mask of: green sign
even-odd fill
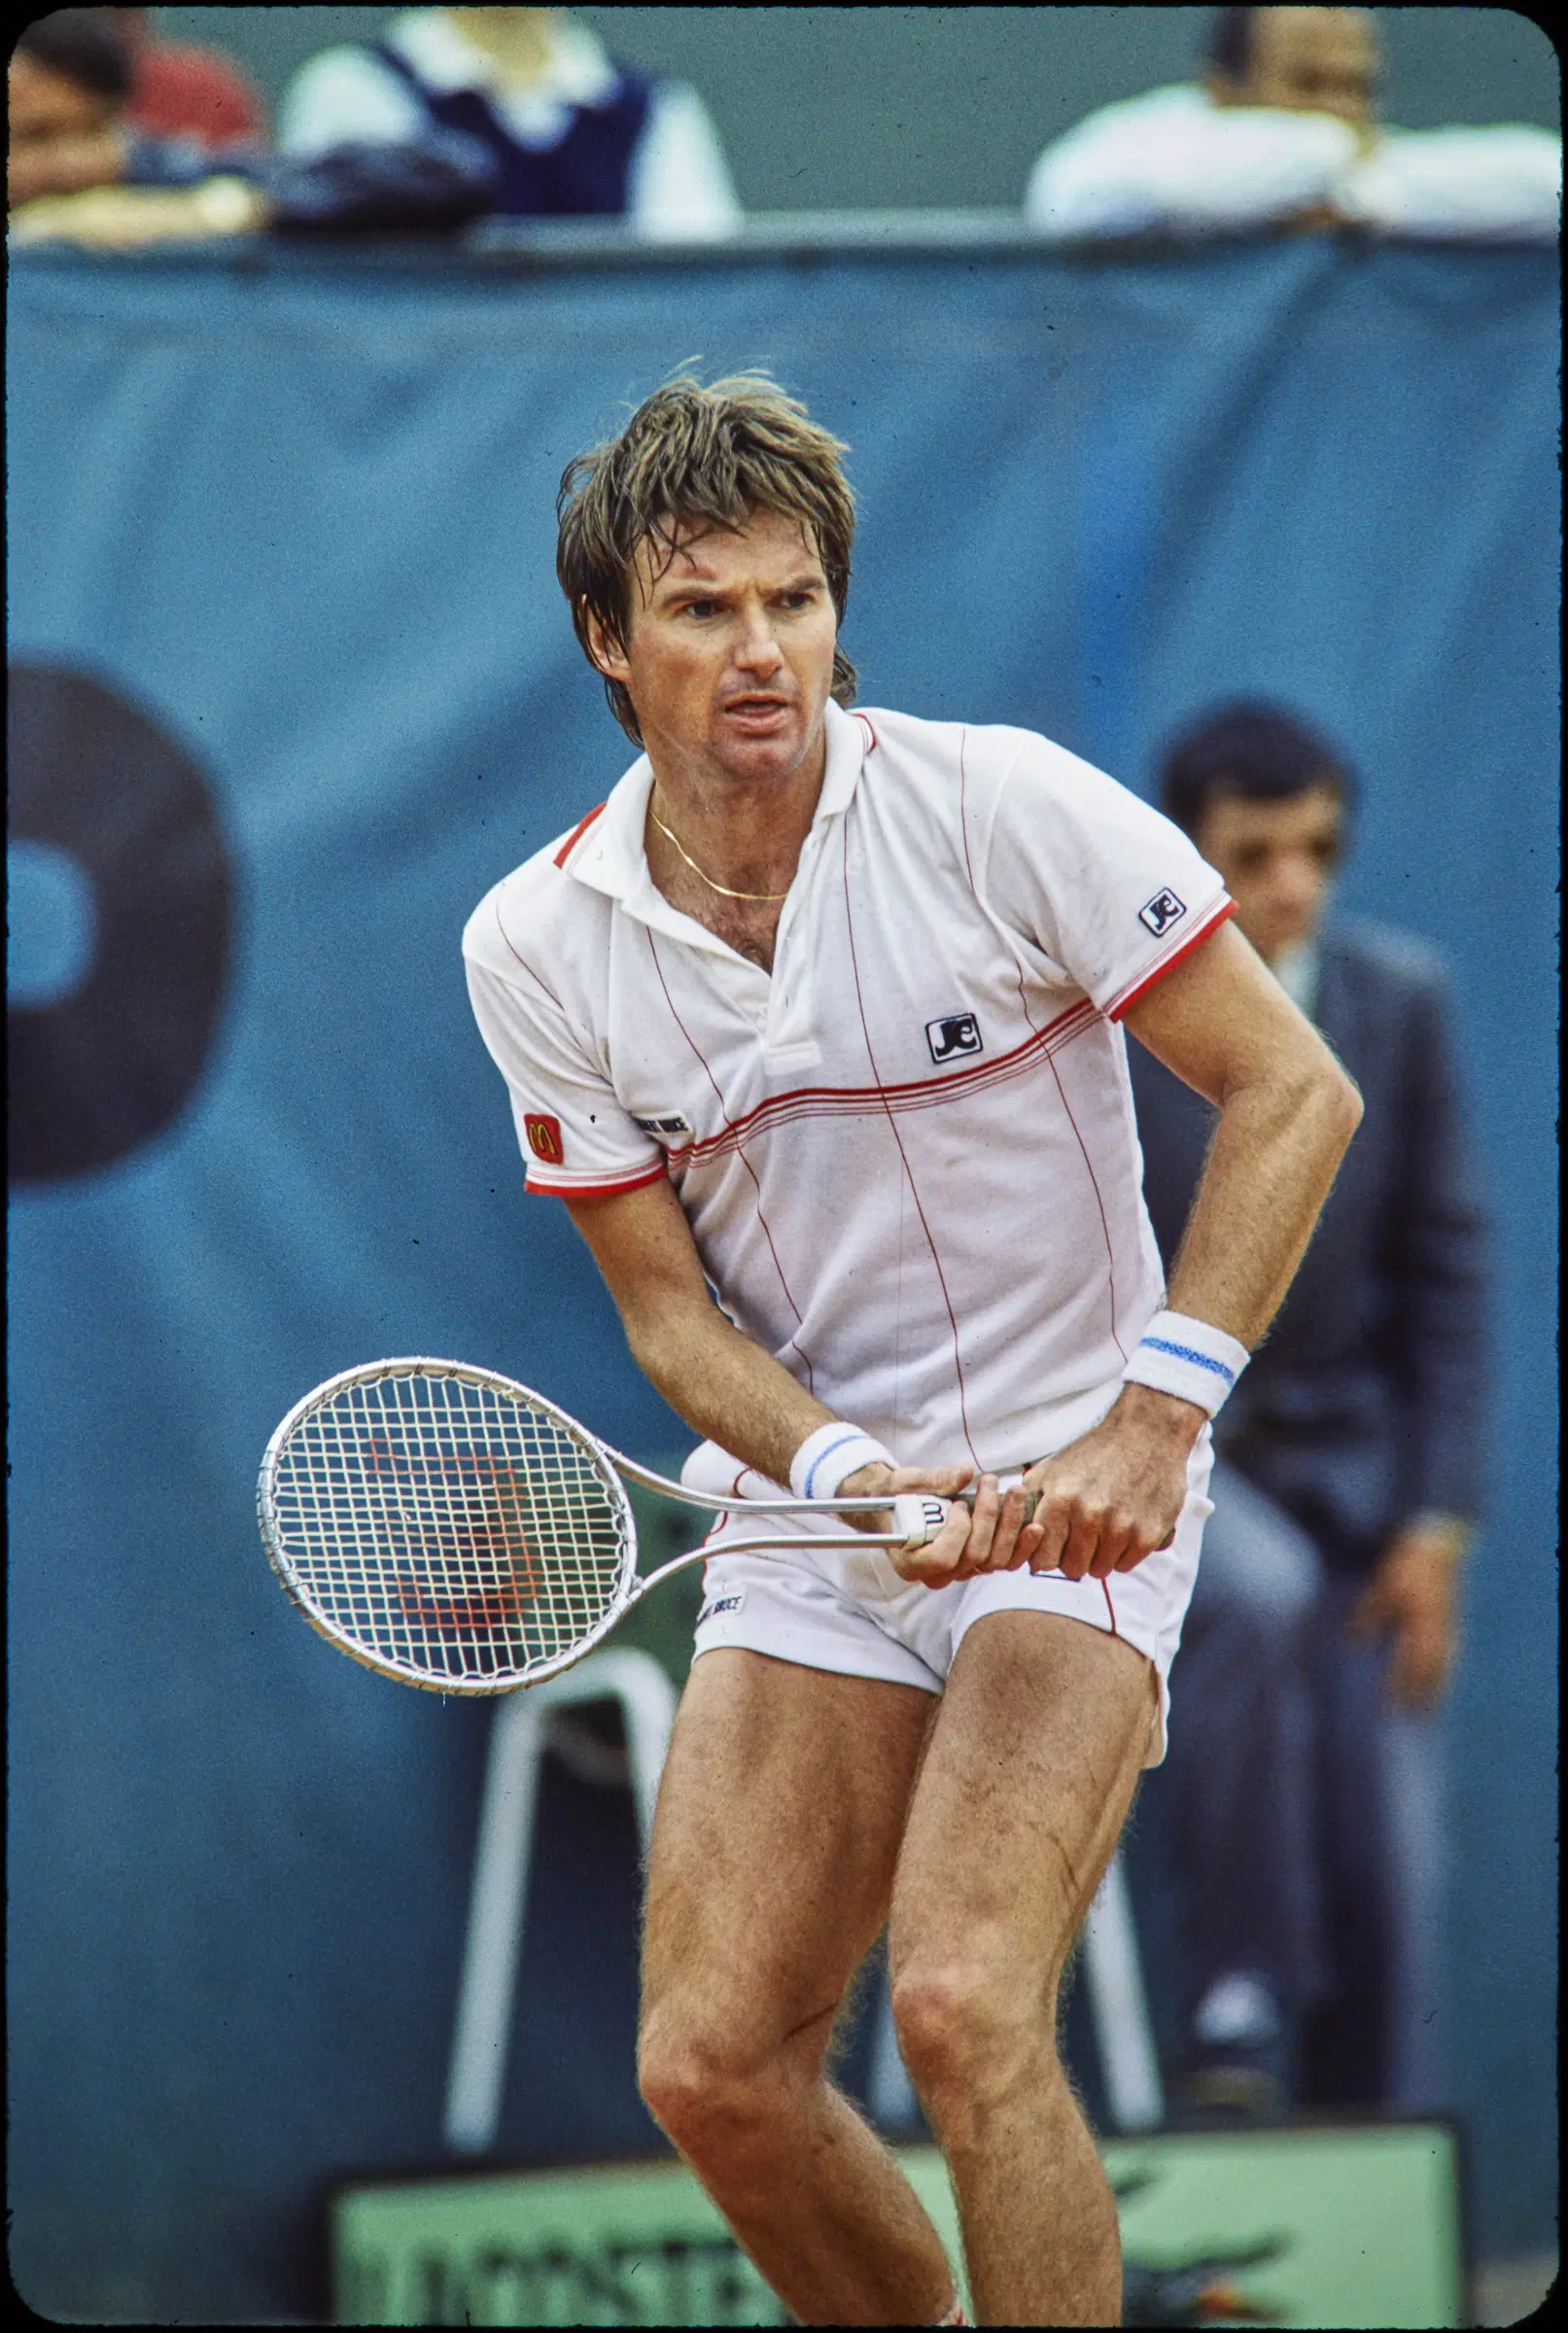
[[[1101,2157],[1118,2195],[1125,2261],[1129,2264],[1127,2323],[1135,2322],[1138,2298],[1163,2275],[1167,2306],[1184,2287],[1209,2302],[1186,2322],[1255,2322],[1316,2327],[1454,2327],[1464,2323],[1456,2141],[1446,2124],[1408,2124],[1175,2135],[1103,2143]],[[1180,2321],[1170,2314],[1144,2322]]]
[[[1156,2137],[1104,2142],[1101,2154],[1119,2200],[1128,2275],[1128,2323],[1256,2323],[1329,2327],[1446,2327],[1462,2323],[1456,2154],[1452,2131],[1435,2123]],[[789,2320],[686,2169],[662,2161],[539,2173],[489,2173],[345,2186],[331,2204],[336,2321],[350,2325],[768,2325]],[[958,2261],[957,2218],[943,2162],[934,2148],[906,2148],[899,2159]]]

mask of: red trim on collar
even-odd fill
[[[553,862],[558,869],[564,868],[569,857],[589,827],[601,815],[607,805],[603,802],[589,811],[567,838],[557,854]]]

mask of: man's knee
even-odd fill
[[[951,2128],[955,2114],[983,2113],[1024,2083],[1035,2083],[1056,2065],[1055,2031],[1056,1972],[1033,1967],[1026,1983],[1017,1971],[997,1969],[982,1955],[916,1956],[894,1978],[891,1991],[893,2018],[905,2063],[916,2088],[944,2136],[958,2136]]]
[[[744,2048],[715,2022],[667,2009],[646,2022],[638,2044],[638,2085],[648,2110],[674,2143],[694,2160],[743,2153],[764,2141],[787,2107],[790,2072],[781,2059]]]

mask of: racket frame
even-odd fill
[[[264,1552],[289,1598],[319,1635],[360,1665],[424,1690],[466,1697],[495,1697],[540,1684],[581,1660],[653,1586],[709,1555],[706,1545],[685,1551],[645,1575],[638,1574],[636,1521],[622,1475],[668,1499],[718,1515],[837,1515],[896,1510],[907,1526],[889,1533],[811,1534],[812,1549],[906,1549],[929,1536],[940,1519],[937,1505],[917,1494],[824,1501],[793,1499],[725,1501],[689,1489],[613,1449],[545,1397],[494,1370],[429,1356],[401,1356],[341,1370],[310,1390],[289,1410],[268,1440],[258,1479],[257,1513]],[[276,1496],[280,1457],[301,1421],[351,1387],[420,1375],[454,1379],[520,1406],[519,1395],[588,1456],[613,1506],[621,1546],[620,1570],[613,1597],[598,1621],[565,1650],[531,1668],[527,1678],[436,1677],[392,1654],[372,1653],[323,1613],[301,1583],[286,1546]],[[776,1551],[798,1543],[799,1534],[726,1542],[721,1552]],[[923,1533],[915,1529],[915,1510],[923,1510]]]

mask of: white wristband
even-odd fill
[[[1139,1383],[1189,1401],[1213,1416],[1230,1394],[1250,1357],[1245,1347],[1227,1333],[1202,1320],[1164,1309],[1150,1322],[1124,1372],[1124,1382]]]
[[[846,1479],[868,1463],[879,1462],[891,1466],[895,1463],[887,1449],[859,1428],[841,1420],[831,1420],[811,1434],[795,1452],[790,1469],[790,1486],[796,1498],[832,1499]]]

